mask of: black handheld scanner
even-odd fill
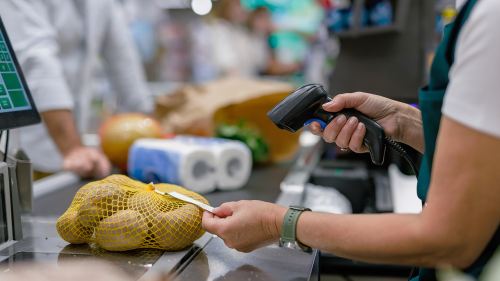
[[[289,95],[274,107],[274,108],[266,114],[277,127],[294,133],[313,121],[317,121],[321,124],[322,130],[337,116],[341,114],[345,115],[348,120],[353,115],[366,126],[366,133],[364,139],[364,143],[369,149],[372,161],[375,165],[382,165],[384,161],[385,151],[385,134],[383,128],[377,123],[359,111],[352,109],[344,109],[339,112],[334,113],[325,111],[321,105],[333,100],[320,84],[310,84],[299,88]]]

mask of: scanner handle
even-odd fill
[[[366,131],[363,141],[370,151],[372,162],[377,165],[382,165],[384,160],[385,148],[385,136],[383,128],[373,120],[355,109],[343,109],[342,111],[333,113],[325,111],[322,105],[333,100],[320,84],[310,84],[299,88],[290,94],[266,114],[270,119],[278,128],[295,133],[303,127],[313,121],[317,121],[321,124],[322,130],[338,115],[342,114],[349,118],[352,116],[356,116],[360,122],[365,123]]]
[[[308,120],[305,124],[309,124],[313,121],[318,121],[320,124],[323,130],[333,119],[342,114],[348,119],[353,116],[357,118],[359,122],[363,123],[366,127],[366,131],[363,142],[368,148],[370,152],[372,162],[377,165],[382,165],[384,161],[385,151],[385,134],[383,128],[378,123],[359,111],[351,108],[347,108],[337,112],[327,112],[321,106],[315,113],[313,119]],[[328,103],[328,100],[324,101]]]

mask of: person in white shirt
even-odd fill
[[[80,135],[87,129],[91,100],[90,89],[94,64],[98,57],[102,57],[109,77],[118,96],[118,110],[148,113],[152,110],[152,99],[149,94],[139,56],[129,35],[121,4],[116,0],[0,0],[0,12],[37,107],[43,118],[43,124],[21,129],[19,134],[21,146],[33,160],[34,170],[45,173],[53,173],[63,169],[77,173],[82,177],[93,177],[100,178],[109,174],[111,165],[102,152],[82,145]]]

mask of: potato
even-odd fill
[[[106,250],[115,251],[124,251],[138,248],[146,239],[148,231],[147,223],[145,217],[136,211],[130,210],[124,210],[126,211],[121,211],[107,218],[103,219],[95,229],[96,238],[101,246]]]
[[[117,185],[108,183],[93,189],[81,204],[78,210],[78,219],[81,224],[86,227],[95,227],[102,219],[112,215],[118,211],[126,209],[126,205],[129,195]]]
[[[145,191],[136,194],[129,198],[127,205],[128,209],[136,211],[140,213],[145,216],[149,223],[150,222],[161,213],[172,211],[177,209],[185,203],[180,200],[165,196],[154,192],[149,191]]]
[[[101,208],[95,204],[89,203],[85,203],[80,206],[78,213],[78,219],[79,223],[86,227],[92,228],[93,227],[97,226],[104,217],[108,217],[114,213],[105,209]]]
[[[154,237],[154,241],[156,241],[163,250],[180,250],[192,244],[197,239],[203,235],[204,231],[201,226],[201,221],[202,211],[197,206],[190,204],[186,204],[176,210],[165,213],[161,213],[154,218],[152,222],[153,224],[151,231]]]
[[[73,211],[65,214],[59,218],[56,225],[58,232],[62,239],[70,243],[76,244],[80,244],[84,243],[88,241],[92,234],[92,229],[85,227],[79,223],[77,216],[77,211]]]

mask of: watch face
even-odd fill
[[[293,242],[284,242],[280,239],[279,243],[279,247],[288,248],[286,249],[296,250],[309,253],[312,253],[312,248],[308,246],[304,245],[297,241]]]

